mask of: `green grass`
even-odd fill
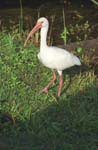
[[[23,47],[23,41],[20,35],[16,29],[13,33],[5,32],[0,33],[0,149],[5,150],[69,150],[98,150],[98,80],[94,72],[90,67],[86,67],[86,70],[81,67],[74,67],[64,71],[64,84],[60,99],[57,96],[57,88],[58,81],[53,85],[48,94],[39,94],[39,92],[48,82],[52,78],[52,73],[49,69],[42,66],[39,62],[37,58],[37,54],[39,49],[30,44],[29,43],[27,47]]]

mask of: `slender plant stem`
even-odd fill
[[[63,7],[63,25],[65,29],[65,9]]]
[[[20,34],[22,32],[23,26],[23,11],[22,0],[20,0],[20,21],[19,26]]]
[[[52,45],[52,41],[51,37],[53,28],[53,24],[55,19],[55,15],[51,16],[51,22],[49,34],[48,39],[48,44],[51,45]]]
[[[40,34],[38,30],[35,35],[35,43],[39,44],[37,43],[39,43],[39,38]],[[40,14],[41,8],[40,6],[37,10],[38,20],[40,18]]]
[[[63,13],[63,21],[64,31],[66,27],[65,18],[65,4],[64,2]],[[66,45],[66,36],[67,36],[65,32],[65,36],[64,45]]]

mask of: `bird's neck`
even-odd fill
[[[41,30],[40,35],[41,40],[40,41],[40,50],[43,50],[45,48],[43,47],[47,47],[47,38],[48,26],[47,28],[45,27],[44,26]]]

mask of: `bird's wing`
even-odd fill
[[[46,51],[45,49],[43,53],[40,53],[40,58],[42,63],[46,66],[50,68],[56,69],[59,70],[63,70],[72,66],[76,64],[76,56],[75,56],[69,52],[63,49],[51,46],[52,47],[47,47]]]

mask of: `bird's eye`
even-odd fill
[[[45,21],[41,21],[41,24],[45,23],[43,22]]]

